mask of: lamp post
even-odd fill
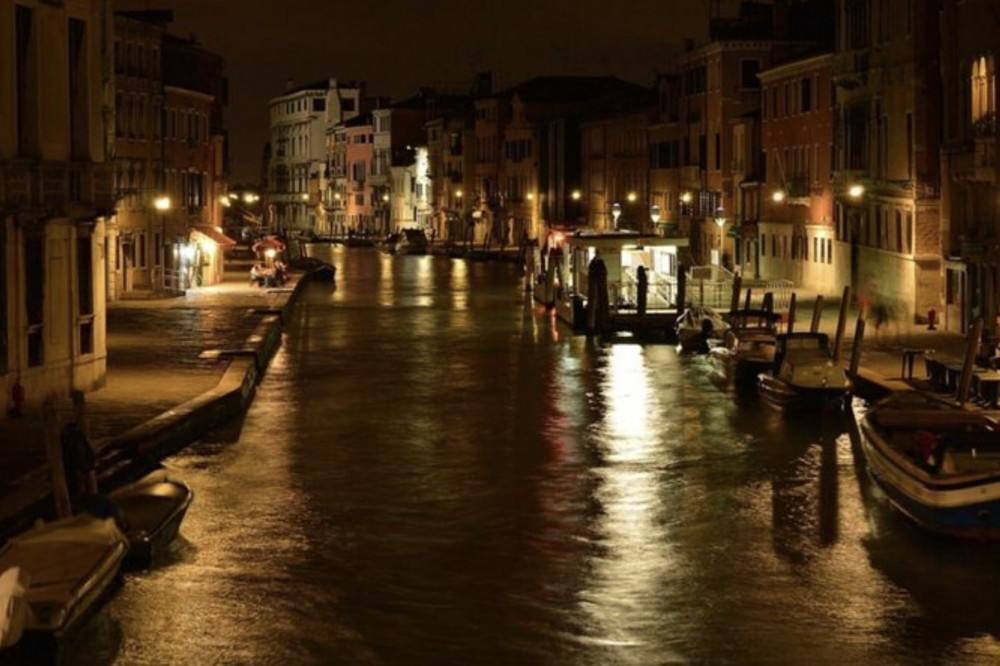
[[[727,219],[724,208],[721,205],[716,208],[714,219],[719,229],[719,243],[717,265],[722,266],[723,240],[723,232]]]
[[[613,228],[616,232],[618,228],[618,221],[622,213],[622,207],[620,203],[614,202],[611,209],[611,213],[613,220]]]
[[[666,236],[665,229],[665,224],[663,228],[659,228],[661,217],[661,211],[659,205],[653,204],[650,209],[650,219],[654,228],[655,229],[659,229],[661,236]]]

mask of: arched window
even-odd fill
[[[972,62],[970,82],[971,86],[971,117],[976,133],[980,134],[988,131],[992,133],[995,115],[995,80],[994,61],[991,53],[977,58]]]

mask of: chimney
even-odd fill
[[[295,83],[293,78],[290,77],[286,79],[285,88],[285,93],[291,92],[295,86]]]

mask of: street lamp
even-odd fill
[[[864,193],[864,189],[863,185],[859,184],[853,184],[849,187],[848,192],[849,196],[853,199],[859,199]]]
[[[571,191],[571,197],[573,201],[579,201],[581,198],[581,194],[580,190],[576,189]]]
[[[616,202],[612,204],[611,213],[613,218],[614,230],[618,230],[618,221],[622,213],[622,207],[620,203]]]
[[[719,240],[718,259],[717,264],[721,266],[722,264],[723,238],[723,230],[727,221],[727,219],[724,208],[721,205],[716,208],[714,219],[719,228]]]
[[[650,219],[654,228],[654,229],[658,227],[661,219],[661,211],[659,205],[653,204],[650,209]]]
[[[157,211],[164,212],[171,210],[171,199],[167,196],[159,196],[154,201],[154,207]]]
[[[627,201],[630,203],[634,203],[637,199],[637,194],[634,192],[629,192],[627,195]]]
[[[786,194],[783,190],[780,189],[773,192],[772,196],[772,200],[776,203],[780,203],[784,201]]]

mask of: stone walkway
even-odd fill
[[[238,256],[228,259],[224,281],[218,285],[196,289],[180,297],[144,300],[124,300],[109,305],[107,316],[108,352],[106,387],[86,395],[89,424],[95,443],[123,433],[215,387],[230,362],[224,358],[201,358],[203,350],[239,349],[267,311],[282,307],[288,300],[291,285],[282,289],[265,289],[249,284],[249,270],[252,260]],[[43,440],[44,428],[41,412],[35,411],[20,419],[0,420],[0,510],[5,494],[20,483],[25,475],[37,474],[46,464]],[[61,419],[68,420],[73,414],[68,400],[56,406]]]

